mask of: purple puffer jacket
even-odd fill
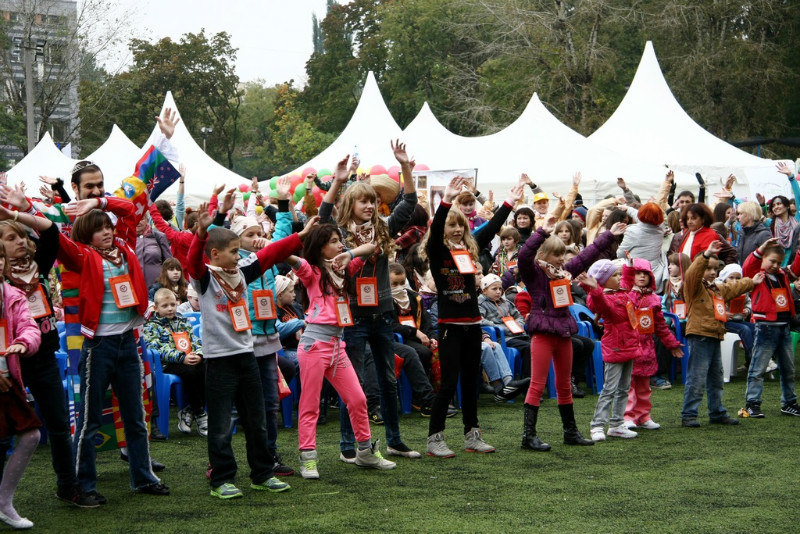
[[[531,314],[527,318],[526,329],[531,336],[537,333],[555,334],[563,337],[569,337],[578,333],[577,325],[567,307],[559,308],[554,308],[549,284],[550,280],[544,271],[535,261],[536,253],[549,234],[540,228],[529,238],[519,252],[518,261],[520,275],[532,300]],[[614,238],[610,231],[606,231],[596,237],[593,243],[584,249],[564,265],[565,270],[576,276],[588,269],[606,248],[610,246]]]

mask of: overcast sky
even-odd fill
[[[232,45],[238,49],[236,67],[237,74],[243,82],[261,78],[271,85],[293,79],[301,86],[305,83],[305,64],[312,52],[312,12],[321,20],[325,16],[327,0],[120,0],[120,7],[131,14],[130,21],[138,37],[153,41],[167,36],[176,40],[182,35],[189,32],[197,33],[204,27],[208,35],[226,30],[231,36]]]

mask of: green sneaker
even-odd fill
[[[276,477],[272,477],[262,483],[258,484],[250,484],[251,489],[274,492],[282,492],[290,489],[291,487],[289,484],[281,481]]]
[[[229,483],[225,483],[211,490],[210,495],[224,500],[243,497],[243,492],[233,484]]]

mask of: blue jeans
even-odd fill
[[[402,442],[399,427],[399,419],[397,385],[394,370],[394,352],[393,348],[394,336],[391,324],[391,313],[386,314],[361,317],[354,317],[354,326],[345,329],[343,339],[346,345],[345,350],[362,383],[364,382],[364,356],[367,342],[369,342],[375,365],[381,396],[381,406],[388,446],[399,446]],[[340,406],[340,414],[341,450],[353,450],[355,446],[355,438],[346,406]]]
[[[494,349],[489,343],[481,342],[481,364],[490,381],[501,380],[507,376],[512,376],[512,372],[508,364],[508,361],[499,342],[495,343]]]
[[[775,358],[780,373],[781,399],[782,406],[797,401],[794,385],[794,358],[791,343],[791,333],[789,324],[779,325],[763,322],[755,323],[755,346],[751,363],[749,367],[746,394],[746,403],[751,404],[760,404],[763,388],[763,376],[771,358]]]
[[[107,389],[110,384],[117,398],[124,429],[129,461],[130,485],[133,490],[160,482],[151,469],[147,428],[145,422],[145,412],[142,400],[143,365],[138,353],[132,330],[119,335],[99,336],[84,341],[79,364],[80,388],[83,409],[78,416],[74,441],[75,462],[77,466],[78,482],[84,492],[96,491],[97,475],[95,461],[95,437],[101,425],[103,406]]]
[[[722,404],[723,384],[723,371],[722,366],[720,340],[712,337],[697,335],[687,335],[690,355],[684,393],[684,405],[682,411],[682,419],[696,419],[698,415],[698,409],[703,397],[704,387],[708,392],[708,411],[710,420],[719,420],[727,418],[727,412]]]
[[[251,470],[249,476],[254,484],[259,484],[273,476],[272,471],[273,462],[267,450],[267,436],[265,406],[259,369],[253,352],[236,355],[206,359],[206,397],[208,405],[208,452],[212,470],[210,482],[212,487],[217,487],[225,483],[234,483],[237,470],[237,466],[231,443],[231,415],[234,403],[237,409],[240,421],[244,428],[246,443],[247,459]]]
[[[743,322],[727,321],[725,324],[725,328],[727,332],[736,333],[741,339],[745,352],[746,363],[749,365],[752,359],[754,345],[755,325],[749,322]]]
[[[280,406],[277,379],[277,358],[275,353],[264,356],[257,357],[256,360],[258,366],[264,400],[267,436],[268,443],[267,447],[270,453],[274,455],[277,448],[277,437],[278,429],[277,416]]]

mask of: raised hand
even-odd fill
[[[671,184],[674,183],[674,172],[671,170],[669,170],[666,175],[665,180],[669,183]]]
[[[557,223],[557,219],[553,214],[548,214],[545,219],[541,227],[544,230],[548,233],[552,233],[554,230]]]
[[[348,171],[347,163],[349,159],[349,154],[337,163],[336,168],[334,172],[334,180],[338,182],[342,185],[348,180],[350,174]]]
[[[230,188],[225,194],[220,205],[220,213],[226,213],[232,209],[234,205],[235,199],[236,188]]]
[[[453,199],[459,194],[460,194],[466,181],[465,177],[455,176],[446,187],[444,193],[443,197],[443,201],[447,203],[452,203]]]
[[[198,224],[200,228],[204,231],[212,224],[213,220],[213,215],[209,213],[209,202],[204,202],[199,206],[198,211]]]
[[[344,270],[350,262],[352,258],[349,251],[345,251],[337,255],[332,261],[331,269],[335,272],[340,272]]]
[[[770,246],[774,246],[778,244],[778,239],[777,237],[773,237],[768,239],[763,243],[763,244],[758,247],[758,250],[759,254],[763,255],[765,250]]]
[[[756,193],[756,198],[759,204],[759,205],[763,206],[766,204],[765,197],[760,193]]]
[[[732,187],[736,181],[736,177],[732,174],[730,174],[727,178],[724,185],[725,190],[730,191],[731,191]]]
[[[298,233],[298,237],[302,240],[307,236],[308,236],[313,229],[318,226],[320,218],[319,216],[314,216],[309,218],[303,230]]]
[[[627,227],[627,223],[618,222],[613,225],[610,229],[610,231],[613,235],[618,236],[624,234],[625,231]]]
[[[791,177],[794,173],[793,173],[788,165],[787,166],[785,162],[779,162],[775,165],[779,173],[786,175],[787,177]]]
[[[625,178],[619,177],[617,179],[617,184],[623,191],[627,189],[626,183],[624,179]]]
[[[528,175],[524,173],[522,173],[519,180],[519,184],[522,185],[530,185],[531,187],[535,187],[535,185]]]
[[[255,193],[260,191],[259,190],[259,183],[258,179],[255,175],[251,180],[251,192]]]
[[[521,201],[524,195],[524,185],[520,184],[519,185],[512,187],[509,193],[509,200],[511,201],[511,205],[513,206],[520,201]],[[493,193],[490,189],[489,194],[489,202],[493,202]]]
[[[723,245],[721,241],[717,240],[711,242],[708,246],[706,251],[709,255],[714,254],[712,255],[717,255],[722,249]]]
[[[585,286],[591,289],[596,289],[598,286],[598,282],[594,277],[590,276],[584,272],[576,277],[576,281]]]
[[[219,196],[220,193],[224,190],[225,186],[225,184],[221,184],[216,186],[215,187],[213,190],[213,196]]]
[[[353,158],[350,163],[350,165],[348,169],[348,178],[351,176],[355,175],[358,173],[358,169],[360,164],[360,160],[356,157],[353,157]],[[366,173],[361,173],[364,174]]]
[[[0,183],[0,201],[5,202],[21,210],[27,210],[29,206],[27,199],[25,196],[23,188],[18,183],[12,187]]]
[[[406,151],[406,143],[401,143],[399,139],[394,142],[390,141],[390,144],[396,159],[400,165],[408,164],[411,160],[408,155]]]
[[[90,212],[91,210],[99,208],[100,203],[100,199],[92,198],[91,199],[79,200],[64,207],[64,211],[68,216],[77,217],[84,215]]]
[[[763,282],[765,278],[765,274],[764,272],[760,272],[755,275],[752,278],[754,285],[757,285]]]
[[[578,170],[573,176],[572,182],[573,186],[579,186],[581,182],[582,178],[582,173]]]
[[[175,131],[175,127],[181,119],[177,115],[177,110],[173,110],[170,108],[166,108],[162,116],[156,118],[159,127],[162,133],[167,139],[171,139]]]
[[[56,185],[58,182],[58,178],[51,177],[45,176],[39,176],[39,180],[44,183],[51,186]]]
[[[279,200],[288,200],[290,195],[291,181],[289,176],[282,176],[277,180],[275,189]]]
[[[305,181],[308,193],[309,192],[310,192],[314,184],[316,177],[317,179],[317,174],[315,173],[311,173],[306,176]]]
[[[55,196],[53,191],[48,187],[44,185],[40,187],[39,191],[42,196],[50,203],[53,203],[54,201]]]

